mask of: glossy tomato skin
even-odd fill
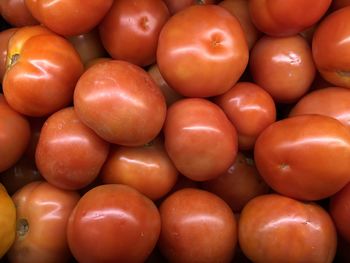
[[[29,142],[30,138],[30,126],[28,120],[20,114],[13,110],[8,104],[2,94],[0,94],[0,156],[0,173],[8,169],[16,163],[21,157],[24,153]]]
[[[114,4],[99,26],[99,30],[102,42],[104,46],[112,58],[116,59],[125,60],[140,66],[146,66],[155,62],[157,45],[159,34],[163,26],[168,19],[170,15],[166,5],[162,0],[139,0],[135,1],[125,0],[114,1]]]
[[[3,77],[5,73],[6,69],[7,50],[9,40],[12,36],[17,30],[17,28],[10,28],[0,32],[0,83],[2,83]]]
[[[238,146],[240,150],[248,150],[253,149],[256,139],[262,131],[276,120],[276,107],[273,99],[269,93],[259,86],[250,82],[239,82],[225,93],[215,98],[214,97],[214,102],[221,107],[235,127],[238,134]]]
[[[255,82],[269,93],[273,97],[276,102],[289,103],[297,101],[303,95],[308,91],[314,79],[316,71],[310,47],[305,39],[298,35],[287,37],[273,37],[265,36],[259,39],[250,54],[250,71]]]
[[[17,230],[15,242],[8,253],[9,262],[35,262],[40,263],[53,262],[68,262],[71,258],[67,242],[66,229],[69,217],[79,199],[79,195],[75,192],[71,191],[62,190],[55,187],[46,182],[40,181],[31,183],[18,190],[13,196],[13,200],[16,206],[17,212]]]
[[[73,107],[69,107],[61,110],[55,113],[49,117],[42,128],[38,144],[36,150],[35,158],[37,167],[44,178],[50,183],[57,187],[69,190],[77,190],[86,186],[94,180],[98,175],[103,164],[107,158],[109,150],[109,144],[93,132],[92,130],[82,123],[76,114]]]
[[[90,31],[99,24],[112,5],[113,0],[92,0],[88,1],[82,0],[57,0],[53,1],[41,0],[25,0],[25,3],[34,17],[44,25],[53,31],[61,35],[69,36],[82,34]]]
[[[348,128],[333,118],[327,116],[317,115],[302,115],[284,119],[274,123],[264,130],[257,139],[254,151],[254,155],[257,168],[261,175],[270,186],[276,191],[284,195],[294,198],[304,200],[319,200],[330,196],[334,194],[347,184],[350,180],[350,176],[349,172],[350,166],[350,134]]]
[[[4,94],[9,104],[17,111],[23,114],[36,117],[48,115],[68,105],[72,101],[75,84],[83,71],[83,65],[78,54],[72,45],[64,38],[55,34],[41,26],[35,26],[31,27],[24,27],[18,30],[10,39],[8,53],[9,58],[7,62],[9,68],[4,76],[3,85]]]
[[[213,4],[217,1],[213,0],[164,0],[171,14],[172,15],[182,10],[187,8],[192,5],[199,4]]]
[[[83,263],[94,262],[144,262],[151,253],[157,242],[160,231],[160,218],[158,210],[152,201],[134,189],[128,186],[115,184],[98,186],[87,192],[80,200],[70,217],[67,230],[68,236],[68,244],[76,260]]]
[[[165,119],[166,111],[166,105],[164,97],[159,88],[145,70],[133,64],[123,61],[113,60],[96,64],[91,67],[82,75],[77,84],[74,95],[74,103],[77,114],[82,121],[104,139],[112,143],[127,146],[139,146],[147,143],[156,137],[162,128]]]
[[[31,13],[28,9],[25,3],[25,0],[2,0],[0,3],[1,16],[10,24],[13,26],[18,27],[36,25],[40,23],[33,17]]]
[[[244,33],[237,19],[222,7],[215,5],[193,5],[178,13],[171,17],[164,26],[160,34],[157,51],[157,62],[161,73],[164,78],[171,87],[181,94],[188,97],[206,97],[215,96],[223,93],[233,86],[241,76],[247,66],[249,53],[247,44]]]
[[[199,98],[188,98],[176,102],[169,107],[164,127],[165,147],[173,163],[180,173],[195,181],[203,181],[213,179],[227,170],[235,158],[238,150],[237,139],[237,132],[222,110],[215,104],[205,99]]]
[[[275,36],[292,36],[308,28],[318,22],[326,12],[331,4],[332,0],[310,0],[306,1],[302,0],[249,0],[249,7],[251,19],[258,29],[268,35]]]
[[[236,247],[237,239],[237,230],[236,221],[233,212],[224,201],[212,193],[197,189],[188,188],[175,192],[163,201],[159,209],[162,222],[162,226],[159,241],[160,250],[169,262],[177,262],[181,263],[198,262],[204,263],[219,262],[231,262]]]
[[[350,62],[348,58],[350,55],[350,43],[348,40],[350,33],[350,23],[349,19],[350,13],[350,6],[348,6],[329,14],[320,24],[317,28],[314,34],[312,44],[312,51],[314,60],[317,68],[324,79],[336,86],[350,88]]]
[[[329,116],[334,118],[338,120],[343,124],[350,129],[350,90],[346,88],[334,87],[326,87],[328,88],[319,89],[314,91],[307,94],[297,102],[290,112],[290,116],[293,116],[305,114],[317,114]]]
[[[337,244],[337,239],[335,227],[328,213],[322,208],[316,204],[312,203],[305,203],[283,196],[275,194],[269,194],[256,197],[249,202],[244,208],[240,216],[238,224],[238,237],[240,246],[247,257],[254,262],[267,262],[271,263],[284,262],[301,262],[324,263],[331,263],[335,255]]]

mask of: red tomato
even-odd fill
[[[284,195],[298,199],[307,200],[319,200],[330,196],[334,194],[347,184],[350,180],[350,134],[348,129],[338,121],[328,116],[314,115],[303,115],[288,118],[274,123],[264,130],[257,139],[254,151],[254,155],[257,168],[261,175],[270,186],[276,191]]]
[[[117,146],[112,149],[108,158],[101,172],[101,178],[104,184],[116,183],[129,185],[142,193],[151,199],[156,200],[162,197],[169,192],[176,183],[178,172],[164,149],[163,142],[159,137],[148,144],[143,146],[135,147],[125,147]]]
[[[238,224],[238,236],[240,247],[248,258],[254,262],[267,262],[271,263],[278,262],[288,262],[292,263],[297,262],[332,263],[335,255],[337,243],[337,234],[332,220],[327,212],[315,203],[304,203],[284,196],[273,194],[255,197],[244,208],[240,216]]]
[[[60,188],[71,190],[75,190],[83,188],[93,181],[98,175],[103,164],[107,158],[109,150],[109,144],[96,135],[93,131],[82,123],[78,118],[73,108],[71,107],[60,110],[49,117],[45,123],[42,129],[36,151],[36,164],[43,177],[50,183]]]
[[[237,152],[237,134],[235,129],[222,110],[215,104],[205,99],[197,98],[189,98],[178,101],[169,107],[166,121],[164,126],[165,146],[169,156],[180,173],[196,181],[203,181],[213,179],[227,170],[235,159]]]
[[[71,36],[86,33],[90,31],[99,24],[113,4],[113,0],[56,0],[52,1],[42,0],[25,0],[25,3],[34,17],[44,25],[53,31],[61,35]]]
[[[176,192],[163,201],[160,207],[160,212],[162,224],[159,242],[159,246],[162,253],[167,259],[170,262],[188,263],[193,262],[209,263],[216,262],[231,262],[236,247],[237,239],[237,229],[235,217],[229,206],[221,199],[213,194],[203,190],[187,188]]]
[[[293,116],[307,114],[317,114],[329,116],[334,118],[338,120],[344,124],[350,131],[350,90],[346,88],[334,87],[330,87],[326,88],[320,89],[307,94],[302,98],[298,102],[292,109],[289,116]]]
[[[55,187],[46,182],[33,182],[25,186],[15,193],[13,200],[16,206],[17,216],[17,231],[15,241],[8,253],[9,262],[15,262],[30,263],[34,262],[39,263],[45,263],[49,262],[56,263],[69,262],[71,255],[68,247],[67,240],[66,229],[69,217],[72,211],[79,199],[79,195],[75,192],[62,190]]]
[[[0,8],[2,17],[10,24],[13,26],[20,27],[25,26],[36,25],[40,23],[33,17],[31,13],[28,9],[25,3],[25,0],[1,0],[0,3]]]
[[[315,31],[312,43],[312,51],[314,60],[317,68],[324,79],[336,86],[345,87],[350,88],[350,60],[348,59],[350,56],[350,43],[349,39],[350,35],[350,22],[349,18],[350,14],[350,6],[333,12],[324,19]]]
[[[8,169],[18,161],[24,153],[29,142],[30,138],[30,126],[28,120],[12,109],[7,103],[5,99],[1,93],[0,96],[0,158],[0,172],[4,171]]]
[[[213,4],[217,1],[213,0],[163,0],[166,4],[169,10],[172,15],[192,5],[199,4]]]
[[[74,101],[75,109],[80,119],[100,136],[109,142],[126,146],[139,146],[147,143],[156,137],[162,128],[165,119],[166,111],[166,105],[164,97],[159,88],[148,74],[141,68],[128,62],[115,60],[98,63],[90,67],[81,77],[76,86],[74,97]]]
[[[48,115],[66,106],[72,101],[75,84],[83,71],[83,66],[78,54],[70,43],[65,39],[53,33],[41,26],[34,26],[32,27],[24,27],[16,31],[9,42],[7,67],[9,67],[4,77],[3,84],[3,91],[7,101],[15,110],[23,114],[31,116],[43,116]]]
[[[84,263],[93,262],[144,262],[151,253],[157,242],[160,231],[160,218],[158,210],[152,201],[131,187],[123,185],[111,184],[107,185],[98,186],[87,192],[80,200],[70,217],[67,230],[68,236],[68,243],[72,253],[77,261]]]
[[[99,26],[101,39],[104,46],[113,59],[125,60],[140,66],[146,66],[155,62],[157,45],[159,34],[164,24],[169,19],[169,12],[165,3],[161,0],[139,0],[135,1],[125,0],[114,1],[114,4]]]
[[[194,5],[176,14],[169,19],[162,29],[160,34],[157,52],[157,61],[161,74],[170,86],[182,95],[190,97],[207,97],[222,94],[234,85],[243,73],[247,65],[249,52],[243,29],[242,29],[238,20],[222,7],[213,5]]]
[[[275,104],[271,96],[266,91],[256,84],[248,82],[239,82],[229,90],[220,96],[216,97],[213,101],[221,107],[235,127],[238,134],[238,145],[240,150],[248,150],[253,149],[256,139],[262,131],[276,120],[276,109]]]
[[[261,177],[255,166],[254,161],[239,152],[234,162],[226,172],[222,174],[217,178],[208,181],[202,182],[201,186],[206,190],[215,194],[222,198],[231,208],[235,212],[240,212],[247,203],[250,200],[256,196],[268,193],[269,188]]]
[[[249,5],[250,15],[253,22],[260,31],[272,36],[291,36],[304,30],[318,22],[326,12],[331,4],[332,0],[255,0],[249,0]]]
[[[9,40],[12,36],[17,30],[17,28],[11,28],[0,32],[0,83],[2,83],[3,77],[5,73],[6,69],[6,65],[7,53],[8,44]]]
[[[290,103],[297,100],[308,91],[314,79],[316,71],[312,56],[311,50],[306,40],[298,35],[288,37],[273,37],[265,36],[260,39],[253,48],[250,55],[250,69],[252,76],[256,83],[269,92],[276,102]]]

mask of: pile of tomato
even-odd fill
[[[0,259],[9,263],[118,262],[128,263],[175,262],[183,263],[298,262],[328,263],[350,262],[350,0],[225,0],[221,1],[167,0],[1,0],[0,69]]]

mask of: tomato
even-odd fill
[[[10,28],[0,32],[0,83],[2,83],[3,77],[5,73],[6,69],[7,50],[9,40],[12,36],[17,30],[17,28]]]
[[[25,3],[25,0],[1,0],[0,3],[0,8],[2,17],[10,24],[13,26],[18,27],[34,25],[36,25],[40,23],[33,17],[31,13],[28,9]]]
[[[172,16],[163,27],[159,37],[157,52],[157,61],[161,74],[169,85],[175,90],[181,94],[188,97],[207,97],[219,95],[223,93],[233,86],[241,76],[247,66],[249,53],[243,29],[237,19],[222,7],[214,5],[193,5],[180,12]]]
[[[72,45],[65,39],[53,33],[41,26],[35,26],[31,27],[24,27],[16,31],[9,42],[7,67],[9,67],[4,77],[3,84],[3,91],[7,101],[15,110],[23,114],[31,116],[46,116],[68,105],[72,101],[75,84],[83,71],[83,66],[79,56]]]
[[[159,88],[145,70],[137,66],[125,61],[112,60],[95,64],[85,71],[77,83],[74,96],[74,103],[77,114],[82,121],[104,139],[109,142],[126,146],[138,146],[146,144],[156,137],[162,128],[165,119],[166,111],[166,105],[164,97]]]
[[[255,166],[253,159],[247,157],[243,154],[239,152],[235,160],[227,171],[214,179],[200,183],[202,188],[215,194],[222,198],[231,208],[235,212],[240,212],[247,203],[250,200],[256,196],[268,193],[269,188],[261,177]]]
[[[318,205],[314,203],[305,203],[280,195],[272,194],[255,197],[244,208],[240,216],[238,224],[238,237],[241,248],[247,257],[254,262],[300,262],[329,263],[333,262],[337,244],[337,238],[334,225],[328,213]]]
[[[172,15],[192,5],[199,4],[199,5],[204,4],[213,4],[217,1],[213,0],[163,0],[166,4],[171,14]]]
[[[319,200],[330,196],[334,194],[347,184],[350,180],[350,134],[348,129],[337,120],[327,116],[317,115],[302,115],[284,119],[274,123],[264,130],[258,138],[255,145],[254,154],[256,165],[260,174],[271,187],[279,193],[293,198],[305,200]]]
[[[164,24],[169,19],[169,12],[165,4],[162,0],[139,0],[137,1],[123,0],[114,1],[114,4],[99,26],[101,40],[104,46],[113,59],[125,60],[140,66],[146,66],[155,62],[158,39],[160,31]]]
[[[163,201],[159,209],[162,223],[161,232],[159,240],[159,244],[160,250],[169,262],[177,262],[181,263],[194,262],[208,263],[217,262],[231,262],[233,257],[237,242],[237,229],[235,217],[229,206],[221,199],[213,194],[203,190],[187,188],[176,192]]]
[[[109,150],[109,144],[99,137],[89,128],[82,123],[74,111],[73,107],[69,107],[61,110],[50,116],[45,123],[41,131],[35,157],[37,166],[42,176],[50,183],[60,188],[71,190],[77,190],[86,186],[94,180],[98,175],[103,164],[107,158]]]
[[[329,116],[335,118],[341,122],[350,129],[350,90],[346,88],[334,87],[326,87],[328,88],[319,89],[307,94],[302,98],[298,102],[292,109],[289,116],[293,116],[305,114],[317,114]]]
[[[300,32],[308,28],[318,22],[326,12],[331,4],[332,0],[254,0],[249,0],[249,9],[251,18],[253,22],[260,31],[272,36],[291,36]]]
[[[229,90],[223,94],[215,98],[213,101],[221,107],[235,127],[238,134],[238,145],[240,150],[249,150],[253,148],[257,137],[265,128],[276,120],[276,109],[274,101],[270,95],[266,91],[256,84],[249,82],[239,82]]]
[[[336,86],[345,87],[350,88],[350,62],[348,58],[350,55],[350,44],[349,40],[350,32],[350,23],[349,19],[350,13],[350,5],[349,7],[345,7],[328,15],[320,24],[315,31],[312,43],[312,51],[314,60],[317,68],[324,79]]]
[[[112,149],[108,158],[101,172],[101,176],[103,183],[107,184],[116,183],[128,185],[136,189],[151,199],[156,200],[168,193],[176,183],[178,172],[164,149],[163,141],[159,138],[157,138],[145,146],[133,147],[128,147],[116,146]]]
[[[245,33],[249,49],[253,47],[255,43],[261,35],[261,32],[256,28],[251,19],[249,12],[249,4],[248,6],[249,1],[245,0],[224,0],[218,4],[227,10],[238,19]]]
[[[258,41],[252,50],[250,56],[250,70],[253,78],[256,83],[270,93],[276,102],[289,103],[294,102],[308,91],[314,79],[316,71],[312,56],[311,50],[306,40],[298,35],[287,37],[274,37],[264,36]]]
[[[169,107],[164,127],[165,147],[170,157],[178,171],[185,176],[195,181],[203,181],[213,179],[227,170],[234,160],[238,151],[237,142],[237,132],[222,110],[215,104],[205,99],[197,98],[187,98],[176,102]]]
[[[4,186],[0,183],[0,225],[1,225],[0,232],[0,260],[9,249],[13,243],[15,239],[16,231],[16,208],[11,198],[8,194]]]
[[[7,103],[3,95],[0,94],[0,154],[0,172],[4,171],[8,169],[18,161],[24,153],[29,142],[30,138],[30,126],[28,120],[24,117],[12,109]]]
[[[79,199],[79,195],[75,192],[58,189],[46,182],[33,182],[25,186],[15,193],[13,200],[16,206],[17,212],[17,225],[16,238],[11,248],[8,253],[9,262],[35,262],[39,263],[43,262],[68,262],[71,257],[67,242],[66,229],[69,216]]]
[[[111,184],[98,186],[87,192],[80,200],[70,217],[67,230],[69,247],[76,260],[83,263],[94,262],[144,262],[146,258],[150,255],[157,242],[160,231],[160,218],[158,210],[152,201],[134,189],[125,185]]]
[[[82,34],[90,31],[98,25],[111,7],[113,3],[113,0],[91,0],[87,1],[83,0],[30,0],[25,0],[25,3],[34,17],[44,25],[53,31],[61,35],[69,36]]]

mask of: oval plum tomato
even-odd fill
[[[109,143],[106,142],[80,121],[72,107],[61,110],[55,113],[48,118],[41,131],[35,157],[37,166],[42,176],[50,183],[62,189],[77,190],[86,186],[94,180],[98,175],[103,164],[107,158],[109,150]]]
[[[255,82],[269,93],[273,97],[276,102],[289,103],[296,101],[308,91],[314,79],[316,71],[312,56],[311,50],[306,40],[298,35],[287,37],[273,37],[265,36],[259,39],[251,51],[250,60],[250,68],[251,74]]]
[[[103,183],[107,184],[116,183],[128,185],[134,188],[154,201],[162,197],[169,192],[176,183],[178,172],[164,148],[163,142],[161,138],[157,138],[144,146],[134,147],[129,147],[115,146],[111,151],[103,167],[100,175]]]
[[[293,116],[307,114],[317,114],[329,116],[334,118],[338,120],[344,124],[350,131],[350,90],[346,88],[334,87],[328,87],[322,89],[316,90],[307,94],[297,102],[290,112],[290,116]]]
[[[112,58],[127,61],[140,66],[146,66],[155,62],[157,45],[160,32],[164,24],[168,19],[170,15],[166,5],[162,0],[139,0],[135,1],[125,0],[114,1],[114,4],[99,26],[99,30],[102,43]]]
[[[292,36],[308,28],[318,22],[326,12],[331,4],[332,0],[255,0],[249,0],[249,5],[250,15],[253,22],[259,30],[271,36]]]
[[[98,25],[111,7],[113,3],[113,0],[88,0],[90,1],[82,0],[25,0],[26,5],[34,17],[49,29],[61,35],[69,36],[82,34],[90,31]]]
[[[165,199],[162,203],[159,209],[162,223],[159,244],[160,250],[169,262],[188,263],[196,262],[207,263],[217,262],[228,263],[232,261],[237,242],[237,231],[236,220],[231,209],[222,199],[211,193],[203,190],[187,188],[176,192]]]
[[[0,83],[2,83],[3,77],[5,73],[6,69],[7,52],[8,44],[9,40],[12,36],[17,30],[17,28],[10,28],[0,32]]]
[[[40,23],[33,17],[31,13],[28,9],[25,3],[25,0],[1,0],[0,3],[1,16],[10,24],[13,26],[18,27],[36,25]]]
[[[0,183],[0,225],[1,225],[0,232],[0,260],[10,248],[13,243],[15,239],[16,233],[16,208],[14,203],[3,185]]]
[[[303,200],[319,200],[330,196],[334,194],[347,184],[350,180],[350,134],[348,128],[335,119],[327,116],[317,115],[302,115],[284,119],[272,124],[261,133],[256,142],[254,152],[254,156],[257,168],[261,175],[270,186],[277,192],[290,197]]]
[[[213,0],[163,0],[166,4],[171,14],[172,15],[192,5],[199,4],[199,5],[206,4],[213,4],[217,1]]]
[[[78,54],[72,45],[64,38],[55,34],[40,25],[18,29],[9,41],[8,56],[8,68],[3,81],[3,91],[7,101],[15,110],[23,114],[31,116],[43,116],[48,115],[68,105],[72,101],[75,85],[83,70],[83,65]]]
[[[159,213],[157,208],[152,201],[134,189],[126,185],[110,184],[95,187],[82,196],[70,217],[67,230],[68,236],[68,243],[72,253],[78,262],[86,263],[91,262],[124,262],[133,263],[144,262],[151,253],[155,246],[159,236],[161,223]]]
[[[8,253],[9,262],[16,262],[29,263],[33,262],[42,263],[53,262],[51,263],[68,262],[72,258],[68,248],[66,230],[69,217],[79,199],[79,195],[75,192],[71,191],[62,190],[55,187],[46,182],[33,182],[18,190],[13,196],[13,200],[16,206],[17,212],[17,225],[16,238],[11,248]]]
[[[305,203],[283,196],[275,194],[269,194],[256,197],[249,202],[244,208],[240,216],[238,224],[238,237],[240,246],[246,256],[253,262],[291,262],[300,262],[329,263],[333,262],[337,245],[337,234],[332,220],[327,212],[321,207],[314,203]]]
[[[324,19],[317,28],[314,34],[312,44],[312,51],[314,60],[317,68],[324,79],[336,86],[350,88],[350,60],[348,59],[350,56],[350,43],[349,39],[350,33],[350,22],[349,18],[350,14],[350,6],[348,6],[331,13]]]
[[[270,95],[266,91],[256,84],[248,82],[239,82],[226,92],[218,97],[214,98],[214,102],[221,107],[235,127],[238,134],[238,146],[240,150],[248,150],[253,149],[256,139],[262,131],[276,120],[276,109],[274,101]]]
[[[247,66],[248,60],[249,52],[243,29],[237,19],[222,7],[214,5],[193,5],[180,12],[177,13],[169,19],[162,29],[159,39],[157,53],[157,61],[161,74],[169,85],[178,92],[183,95],[189,97],[207,97],[219,95],[231,88],[241,76]]]
[[[7,103],[5,99],[1,93],[0,96],[0,158],[0,172],[4,171],[14,165],[21,157],[24,153],[29,142],[31,132],[29,123],[27,119],[12,109]]]
[[[175,166],[180,173],[196,181],[203,181],[213,179],[227,170],[235,159],[238,150],[237,143],[237,133],[234,127],[225,114],[217,105],[205,99],[199,98],[188,98],[177,101],[169,107],[167,116],[164,127],[165,146],[168,153]]]
[[[161,130],[166,116],[166,104],[165,99],[160,89],[146,71],[136,65],[123,61],[112,60],[95,64],[85,71],[77,83],[74,96],[74,101],[75,109],[79,117],[85,124],[96,132],[101,137],[109,142],[126,146],[138,146],[146,144],[156,137]]]

